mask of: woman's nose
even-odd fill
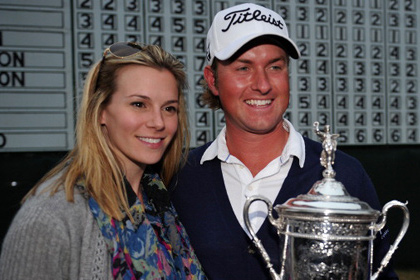
[[[162,112],[159,108],[159,110],[155,109],[157,110],[153,110],[147,124],[149,127],[154,128],[157,130],[161,130],[164,129],[165,125],[165,124]]]

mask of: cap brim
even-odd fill
[[[228,59],[233,56],[236,52],[249,42],[259,37],[270,35],[277,39],[279,42],[279,46],[284,49],[287,54],[291,57],[295,59],[300,58],[300,52],[295,43],[289,39],[279,35],[275,33],[267,33],[263,34],[259,33],[255,33],[248,36],[240,38],[240,40],[233,41],[230,45],[226,47],[222,50],[214,53],[215,57],[223,61]]]

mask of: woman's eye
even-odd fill
[[[133,102],[132,105],[136,107],[143,108],[141,107],[145,107],[145,104],[142,102]]]
[[[167,106],[169,107],[165,107],[165,111],[170,112],[178,112],[178,111],[177,107],[173,106]]]

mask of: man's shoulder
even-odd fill
[[[179,171],[175,177],[178,179],[181,178],[199,177],[203,175],[206,175],[208,170],[213,166],[214,161],[205,161],[203,165],[200,162],[203,155],[212,142],[210,142],[198,147],[193,148],[189,151],[188,158],[186,163]]]
[[[306,159],[310,161],[315,159],[319,160],[322,150],[322,146],[321,142],[318,142],[306,137],[303,137],[305,143],[305,147]],[[345,165],[348,167],[352,166],[358,168],[362,168],[361,163],[357,159],[350,155],[342,151],[338,147],[336,151],[335,152],[335,161],[334,166],[338,166]]]
[[[211,144],[213,142],[209,142],[201,146],[194,148],[191,149],[188,154],[188,162],[191,163],[197,164],[198,161],[198,165],[204,153]]]

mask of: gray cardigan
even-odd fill
[[[0,279],[34,279],[38,280],[59,279],[112,279],[110,255],[107,251],[104,239],[94,218],[90,211],[88,200],[75,190],[75,203],[66,202],[64,190],[50,196],[49,191],[32,197],[26,201],[16,215],[3,242],[0,260]],[[48,182],[41,185],[40,190],[46,187]]]

